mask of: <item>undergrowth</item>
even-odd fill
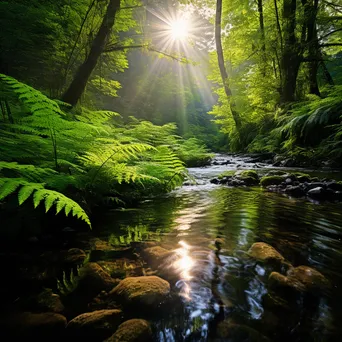
[[[125,126],[120,122],[118,113],[107,111],[92,111],[84,108],[72,109],[66,104],[50,99],[39,91],[6,75],[0,74],[0,97],[2,117],[0,119],[0,201],[4,202],[10,195],[17,194],[19,206],[31,199],[35,208],[43,204],[47,213],[53,206],[57,214],[62,212],[66,215],[70,214],[84,221],[91,227],[89,216],[93,207],[115,203],[123,206],[123,201],[131,197],[140,198],[152,193],[169,191],[182,184],[187,172],[185,163],[193,163],[196,158],[202,162],[209,159],[210,155],[206,149],[193,139],[187,141],[176,135],[176,126],[172,124],[158,126],[146,121],[139,121],[134,118]]]

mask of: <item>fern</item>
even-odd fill
[[[32,181],[40,181],[47,177],[51,176],[56,174],[57,173],[53,170],[48,168],[43,168],[37,167],[33,165],[25,165],[19,164],[15,162],[8,162],[0,161],[0,174],[7,170],[11,170],[14,175],[14,177],[20,176]]]
[[[4,199],[18,190],[18,202],[20,206],[33,194],[33,204],[36,209],[42,201],[44,201],[45,209],[47,213],[54,204],[56,207],[56,215],[63,209],[65,210],[65,215],[68,216],[70,212],[74,216],[86,222],[91,228],[91,224],[89,218],[85,212],[76,202],[59,192],[52,190],[45,189],[43,183],[30,183],[21,178],[0,178],[0,200]]]

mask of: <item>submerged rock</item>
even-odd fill
[[[272,290],[277,291],[282,291],[287,294],[306,293],[318,294],[323,292],[329,289],[330,285],[329,281],[322,274],[316,270],[307,266],[298,266],[300,267],[290,268],[285,276],[277,272],[272,272],[269,277],[269,286]]]
[[[121,310],[98,310],[92,312],[84,313],[74,318],[68,323],[67,328],[67,335],[70,337],[74,337],[77,339],[96,341],[100,342],[107,338],[112,334],[113,334],[123,319],[123,315]]]
[[[144,258],[146,258],[149,263],[154,264],[154,265],[159,264],[165,260],[167,258],[173,254],[173,252],[166,249],[162,247],[158,246],[154,246],[143,250],[142,254]]]
[[[287,274],[289,279],[296,279],[302,283],[305,287],[307,291],[315,293],[315,292],[319,292],[327,290],[330,286],[330,284],[323,274],[316,270],[307,266],[299,266],[289,270]]]
[[[281,274],[277,272],[272,272],[269,277],[268,283],[270,288],[271,289],[276,291],[278,290],[282,290],[287,292],[291,292],[293,294],[297,292],[304,292],[306,288],[305,289],[305,285],[295,278],[290,278]]]
[[[133,249],[131,246],[121,247],[113,247],[109,242],[96,238],[91,241],[91,244],[90,261],[109,260],[111,260],[115,258],[121,258],[125,257],[130,258],[134,258]]]
[[[150,325],[146,320],[140,319],[130,319],[120,325],[116,332],[109,338],[104,342],[148,342],[152,340],[152,331]]]
[[[112,299],[116,300],[124,306],[129,307],[134,307],[139,309],[139,306],[142,305],[146,307],[146,309],[155,308],[168,299],[170,292],[170,284],[166,281],[156,276],[145,276],[141,277],[129,277],[121,281],[108,295]]]
[[[284,261],[285,260],[284,258],[276,249],[269,245],[265,243],[261,242],[257,242],[252,245],[248,252],[248,255],[253,258],[259,261],[266,262],[275,262],[280,263]]]

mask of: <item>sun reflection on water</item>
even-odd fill
[[[177,257],[173,264],[173,266],[180,275],[180,281],[178,281],[177,286],[181,287],[180,294],[182,296],[186,299],[191,301],[191,287],[189,282],[194,277],[190,274],[195,264],[194,260],[190,255],[191,246],[186,243],[187,242],[180,240],[179,244],[181,247],[175,250]]]

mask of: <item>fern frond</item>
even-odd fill
[[[15,162],[10,162],[0,161],[0,172],[3,170],[10,170],[14,172],[15,176],[20,176],[25,178],[28,180],[36,181],[40,181],[46,177],[50,176],[57,173],[57,172],[49,168],[43,168],[37,167],[33,165],[25,165],[19,164]]]
[[[53,205],[56,205],[56,215],[64,208],[65,208],[66,217],[71,211],[72,215],[86,222],[91,228],[91,224],[89,218],[83,209],[76,202],[59,192],[53,190],[45,189],[43,183],[31,183],[19,178],[0,178],[0,200],[4,199],[20,188],[18,195],[18,202],[21,206],[33,193],[33,199],[34,207],[37,208],[44,199],[45,209],[47,213]]]

